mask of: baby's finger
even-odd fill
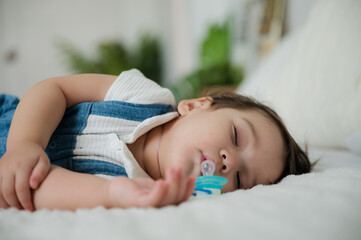
[[[15,188],[18,200],[20,201],[20,203],[24,209],[31,211],[33,210],[33,206],[31,196],[30,188],[28,182],[30,181],[28,181],[30,173],[26,173],[28,174],[18,174],[16,175],[15,184]]]
[[[184,195],[187,189],[187,182],[188,182],[184,172],[183,169],[180,168],[176,171],[178,171],[178,180],[177,178],[178,184],[178,189],[177,193],[176,204],[178,204],[182,202],[184,198]]]
[[[2,186],[4,199],[7,203],[9,205],[18,209],[22,209],[21,205],[16,196],[15,189],[15,176],[13,175],[9,175],[5,177],[4,177],[2,182]]]
[[[30,176],[29,184],[32,189],[37,189],[40,185],[47,175],[49,171],[50,165],[48,158],[44,156],[42,156],[34,168]]]
[[[4,208],[5,209],[9,207],[10,207],[5,200],[2,193],[2,177],[0,177],[0,208]]]
[[[187,200],[191,195],[193,193],[196,180],[197,179],[193,176],[192,176],[188,178],[186,188],[185,194],[184,194],[182,199],[181,202],[183,202]]]
[[[175,204],[177,203],[179,184],[179,170],[175,169],[168,169],[166,173],[166,181],[169,185],[169,188],[167,196],[164,199],[165,205],[170,204]]]

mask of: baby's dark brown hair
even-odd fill
[[[215,92],[207,95],[212,99],[212,103],[211,110],[214,110],[222,108],[228,108],[244,110],[253,110],[258,112],[262,114],[272,121],[279,129],[280,131],[286,147],[286,151],[285,166],[281,175],[276,183],[282,180],[286,176],[291,174],[298,175],[310,172],[312,166],[309,160],[307,152],[307,147],[305,151],[299,146],[290,134],[282,120],[274,110],[258,101],[250,97],[243,96],[232,92]]]

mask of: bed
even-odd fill
[[[74,212],[41,210],[32,213],[14,209],[0,210],[0,239],[122,239],[291,239],[361,239],[361,78],[361,49],[358,45],[361,41],[361,2],[357,0],[333,1],[319,1],[315,6],[305,26],[297,32],[287,36],[277,48],[267,57],[256,71],[236,90],[240,93],[254,96],[276,108],[297,140],[303,145],[307,142],[312,162],[318,161],[311,173],[298,176],[288,176],[278,184],[267,186],[260,185],[248,190],[241,190],[210,198],[192,199],[178,206],[170,206],[159,209],[114,209],[108,210],[101,207],[89,210],[81,209]]]

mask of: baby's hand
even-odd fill
[[[15,149],[10,149],[4,154],[0,160],[0,207],[3,208],[14,207],[20,209],[25,209],[31,211],[33,210],[33,206],[30,188],[37,189],[46,176],[49,170],[50,164],[49,158],[40,145],[32,142],[23,142]]]
[[[193,191],[195,182],[195,177],[186,177],[182,169],[180,167],[175,169],[170,169],[166,172],[165,179],[157,180],[156,181],[148,178],[141,178],[131,179],[124,177],[119,177],[112,179],[109,183],[109,207],[160,207],[173,204],[177,205],[187,200]]]

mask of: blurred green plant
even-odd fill
[[[127,49],[122,41],[106,41],[102,42],[97,45],[97,54],[94,58],[86,56],[79,50],[75,46],[64,40],[57,43],[57,47],[61,50],[65,57],[66,65],[75,73],[98,73],[115,75],[119,75],[122,71],[131,69],[132,68],[137,68],[147,77],[161,84],[162,68],[162,64],[160,43],[158,39],[147,34],[143,34],[139,42],[133,51]]]
[[[237,86],[243,79],[243,70],[241,66],[238,66],[231,63],[231,54],[232,46],[230,24],[229,20],[222,24],[214,24],[209,27],[206,37],[201,43],[200,58],[200,67],[196,70],[177,82],[176,84],[170,87],[177,101],[182,99],[199,97],[204,89],[207,88],[217,86]]]

